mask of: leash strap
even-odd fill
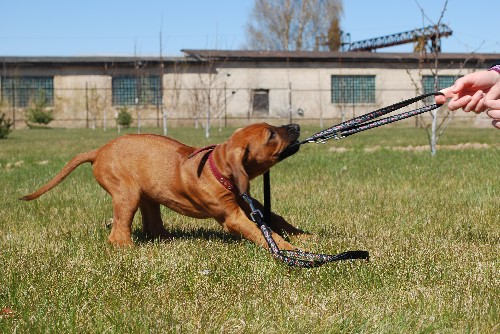
[[[270,182],[270,172],[268,169],[263,175],[264,200],[264,211],[263,218],[264,216],[264,221],[270,221],[272,209],[271,208],[271,194],[270,187],[271,189]]]
[[[443,95],[441,92],[434,92],[432,93],[424,94],[377,110],[357,117],[326,129],[317,133],[301,142],[299,143],[302,144],[312,142],[319,143],[323,143],[330,139],[341,139],[356,133],[377,127],[421,114],[437,108],[441,106],[441,104],[434,104],[378,120],[374,120],[377,118],[416,102],[432,96]]]
[[[251,198],[246,193],[241,196],[249,206],[251,210],[250,217],[257,225],[260,229],[269,247],[269,251],[273,257],[285,263],[291,267],[311,268],[320,266],[327,263],[344,260],[364,259],[369,260],[369,253],[365,251],[349,251],[334,255],[312,253],[299,250],[285,251],[287,250],[280,250],[278,246],[272,237],[272,231],[264,220],[264,216],[260,210],[256,209]]]

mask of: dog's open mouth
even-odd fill
[[[285,129],[288,137],[288,140],[290,140],[291,144],[284,149],[279,155],[279,161],[281,161],[290,156],[298,152],[300,147],[300,143],[298,139],[300,135],[300,126],[297,124],[288,124],[290,125],[285,125],[280,128]]]
[[[300,148],[300,144],[298,140],[295,141],[279,154],[279,161],[281,161],[285,159],[298,152]]]

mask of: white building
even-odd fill
[[[16,120],[16,127],[24,126],[24,109],[41,99],[46,101],[46,107],[54,110],[55,119],[50,125],[54,127],[101,127],[105,121],[110,126],[114,126],[114,117],[119,109],[126,108],[146,126],[158,126],[165,111],[171,124],[182,123],[192,124],[195,120],[222,118],[232,124],[264,119],[276,123],[286,123],[290,119],[301,122],[347,118],[427,92],[435,91],[434,82],[437,77],[438,89],[451,85],[458,76],[489,67],[500,60],[498,54],[439,54],[437,61],[433,55],[406,53],[332,52],[231,51],[214,50],[183,50],[186,56],[171,58],[147,57],[0,57],[1,110],[10,118]],[[476,126],[489,125],[489,120],[483,115],[460,113],[460,120]]]

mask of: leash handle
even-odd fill
[[[275,258],[287,264],[288,266],[293,267],[310,268],[317,267],[330,262],[346,260],[362,259],[369,260],[369,253],[365,251],[349,251],[335,255],[310,253],[299,250],[288,251],[279,249],[279,248],[272,236],[272,231],[264,220],[264,216],[260,210],[256,209],[251,198],[248,194],[244,193],[241,196],[249,206],[251,210],[250,219],[256,223],[260,229],[268,245],[271,255]]]
[[[323,143],[331,138],[340,139],[349,135],[386,124],[398,121],[428,111],[438,108],[441,104],[435,104],[393,116],[387,119],[371,122],[370,121],[404,107],[431,96],[444,95],[440,92],[434,92],[425,94],[409,99],[391,105],[368,113],[354,118],[331,127],[317,133],[301,142],[299,144],[309,143],[307,142]],[[362,130],[349,132],[349,130],[354,130],[363,126]]]
[[[440,104],[433,104],[428,106],[427,106],[392,116],[385,118],[361,124],[357,127],[342,131],[337,139],[341,139],[356,133],[360,132],[395,122],[411,117],[424,113],[437,108],[441,106]]]

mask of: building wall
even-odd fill
[[[140,69],[111,67],[94,65],[79,68],[72,65],[51,67],[37,66],[16,69],[15,75],[54,75],[54,120],[50,125],[54,127],[116,127],[115,118],[120,107],[112,105],[112,79],[114,75],[158,75],[163,72],[163,108],[155,106],[128,106],[136,126],[139,118],[142,126],[160,126],[163,110],[170,120],[177,119],[185,124],[204,123],[209,113],[212,122],[216,119],[225,117],[236,118],[246,122],[264,118],[272,122],[285,123],[291,117],[294,121],[323,119],[328,120],[349,118],[413,97],[422,92],[421,75],[433,75],[430,69],[420,69],[414,64],[407,66],[402,62],[367,62],[345,63],[329,61],[310,61],[296,62],[274,61],[226,61],[212,63],[174,62],[164,68],[160,73],[156,67]],[[331,75],[374,75],[376,91],[375,103],[363,104],[334,104],[331,100]],[[269,115],[254,114],[252,106],[252,90],[269,90]],[[462,119],[466,118],[475,126],[489,126],[490,122],[488,116],[460,113]],[[444,68],[437,74],[455,76],[468,74],[476,69]],[[8,116],[16,109],[17,119],[22,118],[23,110],[3,104],[2,109]],[[15,127],[22,127],[25,123],[18,121]]]
[[[111,107],[111,77],[102,75],[56,75],[54,79],[55,98],[54,105],[55,119],[52,126],[57,127],[94,127],[99,126],[95,123],[97,119],[107,117],[114,117],[114,112]]]
[[[287,68],[261,64],[257,66],[253,64],[239,64],[233,67],[229,64],[225,64],[224,68],[219,69],[215,85],[215,89],[223,89],[225,83],[227,100],[227,113],[232,116],[245,117],[252,116],[251,93],[253,89],[269,89],[269,117],[287,119],[290,114],[290,105],[293,118],[300,120],[296,110],[302,109],[305,119],[323,119],[341,118],[343,114],[348,118],[392,104],[415,96],[422,93],[421,79],[423,75],[432,75],[431,70],[382,68],[373,67],[361,68],[322,67],[322,64],[312,64],[305,68]],[[331,75],[374,75],[376,84],[376,101],[372,104],[334,104],[331,100]],[[474,125],[481,126],[489,123],[487,116],[461,113],[459,117],[475,119]],[[439,71],[439,75],[454,76],[464,75],[473,71],[472,69],[447,69]],[[182,87],[193,87],[201,80],[197,76],[183,76]],[[414,105],[412,109],[421,105]]]

